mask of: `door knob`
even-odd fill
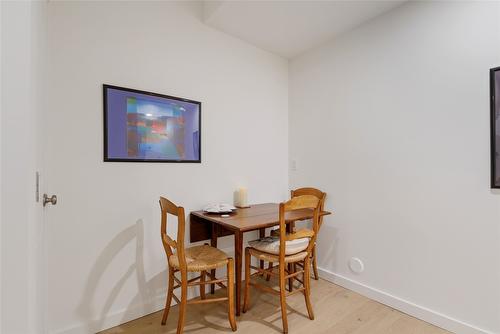
[[[44,207],[49,203],[53,205],[56,205],[57,203],[57,196],[55,195],[50,196],[50,197],[46,194],[44,194],[43,197],[43,205]]]

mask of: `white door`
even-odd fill
[[[46,284],[44,211],[41,200],[42,188],[37,193],[37,172],[43,176],[43,123],[44,95],[42,90],[45,71],[45,4],[41,2],[6,2],[2,1],[0,5],[1,19],[1,140],[1,243],[1,333],[43,333],[45,329],[44,317]]]

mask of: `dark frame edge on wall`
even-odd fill
[[[500,189],[500,184],[497,185],[495,182],[496,158],[496,125],[495,127],[496,119],[496,112],[495,93],[496,89],[495,80],[495,72],[500,71],[500,67],[497,67],[490,69],[490,189]]]
[[[103,156],[103,162],[142,162],[149,163],[147,162],[156,163],[201,163],[202,155],[202,148],[201,144],[202,132],[202,109],[201,102],[189,99],[183,98],[162,94],[145,91],[108,84],[103,84]],[[106,92],[107,88],[129,91],[129,92],[147,95],[175,100],[190,103],[197,104],[199,108],[199,137],[198,141],[199,153],[199,160],[177,160],[155,159],[132,159],[110,158],[108,156],[108,151],[107,146],[108,138],[107,129],[108,131],[107,98]]]

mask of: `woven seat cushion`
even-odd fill
[[[265,252],[261,251],[251,247],[247,247],[247,249],[250,253],[253,256],[261,260],[262,260],[275,263],[279,263],[279,255],[272,254]],[[303,251],[305,252],[301,252],[294,254],[285,256],[285,263],[292,263],[304,260],[307,256],[307,252]]]
[[[263,252],[276,255],[279,255],[279,251],[280,243],[279,237],[273,236],[251,241],[248,243],[251,247]],[[298,253],[304,251],[308,247],[310,238],[300,238],[290,241],[286,241],[285,250],[285,255],[290,255]]]
[[[196,246],[185,249],[185,254],[187,266],[188,271],[196,272],[214,269],[216,268],[225,266],[228,262],[229,256],[224,252],[216,248],[206,245]],[[170,255],[169,261],[170,265],[176,268],[180,268],[178,259],[177,254]]]

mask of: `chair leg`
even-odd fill
[[[312,265],[313,269],[314,277],[315,280],[319,280],[319,278],[317,266],[317,258],[316,249],[316,245],[314,245],[312,251]]]
[[[265,228],[261,228],[260,230],[259,228],[259,238],[261,239],[265,237]],[[264,269],[264,264],[265,266],[264,260],[260,260],[259,263],[259,265],[260,269]]]
[[[236,331],[237,327],[235,317],[235,308],[234,301],[235,303],[234,288],[234,260],[229,257],[227,267],[227,280],[228,312],[228,316],[232,331]]]
[[[169,280],[167,294],[165,307],[162,319],[161,326],[165,325],[167,320],[171,304],[172,299],[174,282],[173,273],[173,269],[169,267]]]
[[[247,312],[249,304],[249,298],[250,278],[250,267],[251,257],[250,253],[247,248],[245,251],[245,279],[244,298],[244,302],[242,312],[245,313]]]
[[[200,275],[200,282],[203,284],[200,284],[200,297],[202,300],[206,299],[206,293],[205,284],[202,283],[205,282],[207,273],[206,271],[202,271]]]
[[[211,284],[210,287],[210,293],[213,295],[215,292],[215,284]],[[210,275],[211,279],[215,279],[216,271],[214,268],[212,271],[211,269],[211,273]]]
[[[293,290],[293,278],[289,278],[288,281],[288,288],[291,293]],[[287,267],[288,267],[288,274],[290,274],[294,272],[293,270],[294,268],[292,263],[289,263]]]
[[[310,271],[311,265],[309,256],[304,259],[304,286],[305,290],[303,291],[306,305],[309,317],[312,320],[314,320],[314,315],[310,299]]]
[[[280,263],[279,270],[280,270],[279,274],[280,296],[280,301],[282,318],[283,328],[283,333],[288,333],[287,311],[286,306],[286,293],[287,293],[286,289],[285,268],[285,264],[281,265]]]
[[[265,265],[264,260],[260,260],[259,263],[260,270],[261,269],[265,269]],[[263,274],[262,275],[263,277]]]
[[[295,263],[292,264],[293,272],[293,273],[297,272],[297,264]],[[293,284],[295,280],[296,279],[292,278],[292,286],[293,288]]]
[[[270,262],[269,261],[268,270],[272,270],[273,268],[273,264],[274,263]],[[266,281],[270,281],[271,275],[269,274],[267,274]]]
[[[179,314],[177,330],[177,334],[182,334],[185,321],[185,317],[187,301],[187,272],[182,272],[181,270],[181,302],[179,306]]]

